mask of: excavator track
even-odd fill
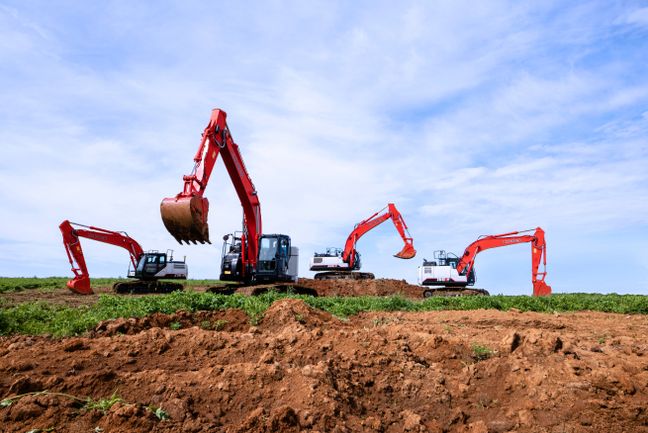
[[[159,293],[170,293],[176,291],[180,291],[184,290],[184,286],[182,284],[178,283],[162,281],[151,281],[137,280],[135,281],[128,281],[115,283],[113,286],[113,292],[120,294],[136,294]]]
[[[319,280],[340,280],[344,279],[359,280],[364,280],[375,279],[375,275],[373,273],[361,272],[353,272],[333,271],[328,272],[323,272],[315,274],[314,279]]]
[[[448,297],[471,296],[490,296],[490,294],[487,290],[483,289],[476,288],[456,287],[442,287],[438,288],[433,288],[424,290],[423,295],[424,298],[437,297]]]

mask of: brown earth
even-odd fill
[[[296,300],[284,300],[273,304],[257,327],[251,325],[242,311],[183,313],[103,322],[86,337],[59,339],[19,336],[0,339],[0,399],[23,393],[44,391],[48,393],[27,396],[0,410],[0,431],[11,432],[53,428],[57,432],[286,432],[309,431],[332,432],[556,432],[648,432],[648,317],[598,313],[542,314],[484,310],[413,313],[367,313],[342,321]],[[104,411],[87,408],[84,403],[56,392],[97,400],[117,394],[124,400]],[[161,422],[152,411],[159,406],[171,417]]]
[[[381,296],[400,295],[411,298],[422,298],[422,289],[418,286],[409,284],[404,280],[385,279],[365,280],[319,280],[300,278],[297,284],[304,294],[315,294],[319,296],[359,296],[364,295]],[[13,292],[7,292],[0,294],[0,305],[7,307],[26,302],[43,301],[54,304],[73,306],[90,305],[96,303],[100,294],[113,294],[111,287],[93,287],[94,294],[88,295],[79,295],[65,288],[41,290],[25,290]],[[236,292],[248,295],[260,294],[268,290],[273,285],[263,285],[240,289]],[[214,289],[218,293],[218,287],[193,287],[187,290],[204,291]],[[120,295],[124,296],[144,296],[142,295]],[[313,289],[316,293],[309,291]]]
[[[362,280],[319,280],[300,278],[297,283],[299,286],[314,289],[317,291],[318,296],[359,296],[363,295],[378,296],[384,296],[399,295],[411,298],[422,298],[423,291],[421,287],[407,283],[405,280],[384,279]]]

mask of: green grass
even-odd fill
[[[473,358],[478,361],[485,360],[491,357],[495,352],[491,349],[489,347],[473,343],[471,346],[473,353]]]
[[[507,310],[514,308],[521,311],[533,311],[546,313],[580,311],[586,310],[630,314],[648,314],[648,296],[637,295],[557,294],[549,297],[509,296],[434,298],[417,301],[397,296],[387,297],[318,297],[289,295],[272,292],[254,297],[185,291],[168,294],[136,297],[109,295],[101,295],[97,303],[90,306],[69,307],[39,302],[24,303],[12,307],[0,308],[0,335],[23,334],[63,336],[78,335],[93,328],[99,321],[123,317],[141,317],[157,312],[170,314],[177,311],[220,310],[235,308],[243,309],[250,316],[250,323],[257,325],[268,307],[278,299],[292,297],[301,299],[313,307],[327,311],[338,317],[346,317],[369,311],[422,311],[486,309]]]
[[[66,282],[73,277],[48,277],[44,278],[32,277],[22,277],[18,278],[0,277],[0,293],[34,289],[45,290],[52,290],[66,287]],[[203,286],[212,286],[222,284],[219,280],[210,280],[190,279],[188,280],[162,280],[165,281],[171,281],[180,282],[189,288]],[[121,278],[91,278],[91,287],[111,287],[115,282],[122,281],[127,281],[127,279]]]

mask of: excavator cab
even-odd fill
[[[280,234],[261,235],[259,246],[259,255],[258,259],[255,279],[258,281],[293,281],[296,277],[296,266],[291,266],[291,258],[295,252],[296,248],[291,247],[291,240],[289,236]]]
[[[173,237],[180,243],[184,242],[188,244],[190,243],[210,243],[207,219],[209,206],[208,199],[200,196],[183,196],[179,195],[175,197],[163,199],[160,205],[161,217],[166,228]]]

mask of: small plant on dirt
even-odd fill
[[[93,410],[95,409],[105,413],[111,409],[114,404],[118,403],[122,403],[125,401],[115,394],[114,392],[111,397],[103,399],[95,400],[88,398],[87,402],[84,407],[88,410]]]
[[[228,322],[227,320],[219,319],[218,321],[212,322],[208,320],[205,320],[201,322],[200,327],[205,330],[209,330],[220,331],[226,326]]]
[[[228,323],[228,321],[226,320],[220,319],[213,323],[213,328],[215,331],[219,331],[225,328],[225,327]]]
[[[305,320],[302,314],[296,313],[295,312],[294,317],[297,322],[302,324],[305,323]]]
[[[158,419],[162,421],[166,420],[170,418],[169,414],[160,407],[157,407],[153,405],[151,405],[146,407],[146,409],[155,415]]]
[[[390,324],[396,322],[396,320],[392,318],[382,317],[378,317],[380,318],[374,318],[372,321],[373,326],[376,327]]]
[[[180,322],[172,322],[169,326],[170,329],[173,330],[178,330],[182,328],[182,326]]]
[[[473,357],[476,361],[480,361],[485,360],[493,356],[494,352],[493,350],[485,346],[480,345],[473,343],[472,345]]]

